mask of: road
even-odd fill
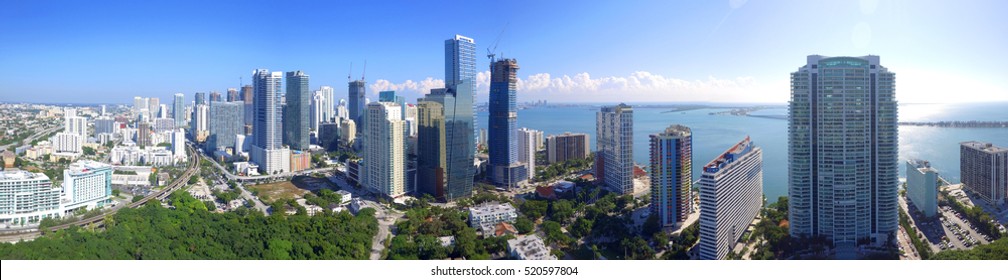
[[[901,259],[912,260],[921,260],[920,256],[916,249],[912,244],[910,237],[904,228],[900,227],[899,229],[898,238],[897,236],[899,246],[905,253],[906,251],[906,256],[901,256]]]
[[[47,135],[50,133],[55,132],[63,128],[63,126],[56,126],[46,129],[45,129],[21,141],[22,145],[24,145],[24,143],[30,143],[40,136]],[[0,151],[6,150],[11,146],[17,144],[17,142],[13,143],[12,143],[0,146]]]
[[[241,192],[241,196],[247,200],[252,201],[255,208],[260,211],[267,215],[269,215],[268,209],[270,208],[263,203],[258,198],[254,196],[244,188],[243,184],[239,183],[235,185]]]
[[[333,168],[331,167],[308,169],[296,172],[287,172],[276,174],[256,176],[240,176],[232,173],[222,166],[216,161],[207,157],[204,153],[199,153],[202,158],[205,158],[220,170],[228,180],[242,181],[255,180],[266,180],[278,178],[285,178],[297,175],[305,175],[317,172],[329,171]]]
[[[174,181],[160,191],[150,194],[138,201],[127,204],[119,203],[110,210],[94,217],[80,220],[76,222],[50,227],[48,231],[55,231],[68,228],[72,226],[83,226],[91,224],[101,224],[106,217],[114,214],[125,206],[131,208],[136,208],[143,205],[152,199],[162,200],[175,191],[187,185],[188,178],[196,173],[198,165],[198,161],[195,149],[191,146],[186,146],[190,153],[190,165],[184,173]],[[37,230],[29,232],[22,232],[11,234],[4,234],[3,240],[33,239],[41,233]]]

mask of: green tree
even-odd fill
[[[534,229],[534,225],[533,222],[526,217],[522,216],[519,216],[515,221],[514,225],[519,234],[526,234],[530,232]]]

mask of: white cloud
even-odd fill
[[[703,80],[687,80],[669,77],[645,71],[638,71],[625,76],[592,77],[589,73],[584,72],[571,75],[554,76],[548,73],[533,74],[519,79],[517,86],[520,100],[532,100],[545,99],[555,102],[597,102],[620,101],[655,102],[707,101],[736,102],[784,102],[787,97],[787,84],[785,79],[772,90],[767,91],[768,87],[760,84],[753,77],[740,77],[732,79],[722,79],[711,76]],[[432,88],[443,87],[444,81],[429,77],[419,83],[409,80],[402,83],[395,83],[385,80],[379,80],[371,85],[371,92],[376,94],[380,90],[394,90],[406,96],[409,101],[426,94]],[[478,99],[485,101],[489,90],[490,71],[477,72],[476,80]]]

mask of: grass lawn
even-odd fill
[[[303,195],[311,191],[317,191],[323,188],[336,189],[327,179],[322,179],[305,176],[296,176],[291,181],[277,182],[250,186],[246,187],[251,191],[254,190],[258,192],[259,198],[265,203],[269,204],[280,198],[291,199],[303,198]]]

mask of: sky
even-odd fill
[[[157,97],[167,102],[175,92],[185,93],[189,102],[195,92],[225,91],[251,82],[252,70],[290,71],[301,70],[310,75],[310,87],[333,86],[338,97],[346,98],[348,76],[367,79],[370,99],[375,100],[379,90],[394,90],[412,101],[444,83],[444,41],[458,33],[476,40],[479,102],[487,101],[490,49],[500,57],[516,58],[519,64],[518,101],[581,102],[736,102],[783,103],[789,99],[789,74],[805,64],[806,55],[845,56],[880,55],[882,65],[896,73],[897,99],[902,103],[983,102],[1008,100],[1008,38],[1005,34],[1007,1],[525,1],[154,1],[12,1],[0,8],[0,102],[93,103],[131,103],[133,96]]]

